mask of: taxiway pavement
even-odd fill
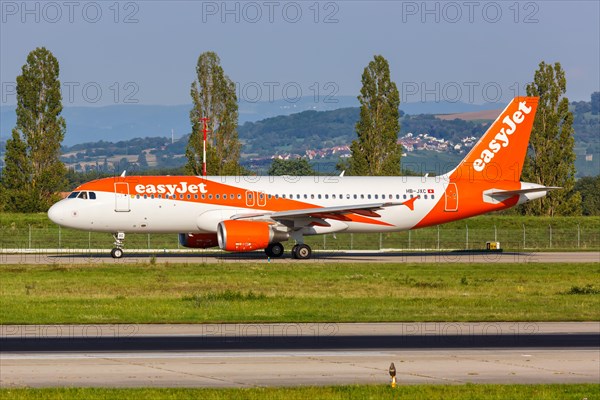
[[[2,326],[0,330],[0,387],[100,386],[107,387],[237,387],[389,383],[388,367],[392,361],[396,364],[399,384],[436,383],[600,383],[600,322],[567,323],[517,322],[513,323],[435,323],[351,324],[218,324],[196,325],[86,325]]]
[[[108,253],[95,251],[87,252],[66,250],[60,253],[39,250],[12,252],[8,248],[0,252],[0,264],[118,264],[141,263],[149,262],[152,257],[153,262],[162,263],[246,263],[250,262],[273,263],[309,263],[313,262],[324,263],[400,263],[404,262],[421,263],[544,263],[567,262],[600,262],[600,252],[595,251],[589,252],[477,252],[464,251],[446,252],[413,252],[349,251],[313,252],[313,258],[306,260],[294,260],[287,254],[282,258],[268,259],[263,252],[243,253],[228,253],[209,251],[198,251],[194,253],[172,253],[160,250],[148,253],[125,252],[125,257],[118,259],[112,259]]]

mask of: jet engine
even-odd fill
[[[290,233],[277,230],[273,224],[267,222],[259,221],[226,220],[219,223],[217,229],[217,234],[219,247],[224,250],[241,252],[267,248],[269,244],[288,240]]]
[[[190,248],[205,248],[214,247],[218,246],[218,241],[216,233],[179,233],[179,242],[182,246]]]

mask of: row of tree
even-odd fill
[[[58,61],[46,48],[38,48],[31,52],[17,80],[17,123],[6,145],[5,165],[0,183],[0,208],[12,211],[45,211],[57,198],[57,192],[64,189],[66,169],[60,161],[60,145],[64,137],[66,125],[60,114],[62,110]],[[521,208],[522,213],[536,215],[575,215],[581,213],[581,197],[574,189],[575,181],[573,119],[566,96],[566,76],[559,63],[552,65],[541,62],[532,82],[527,88],[527,95],[541,97],[531,136],[529,153],[523,169],[522,179],[550,186],[561,186],[563,190],[552,192],[540,201],[529,203]],[[203,134],[207,135],[206,150],[207,174],[212,175],[232,175],[248,173],[239,164],[241,145],[238,135],[238,105],[234,83],[225,73],[215,52],[205,52],[199,56],[196,67],[196,78],[191,85],[192,108],[190,115],[192,130],[186,150],[187,163],[184,172],[195,175],[202,174],[203,151]],[[360,95],[360,118],[356,125],[357,139],[352,142],[350,158],[337,166],[350,175],[374,176],[379,175],[395,176],[401,173],[402,146],[397,143],[400,127],[399,116],[400,97],[396,84],[391,80],[389,64],[382,55],[376,55],[363,71]],[[271,170],[277,174],[285,169],[285,163],[274,161]],[[308,165],[293,165],[294,169],[306,173],[311,173],[307,161],[297,161]]]

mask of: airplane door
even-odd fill
[[[456,183],[449,183],[446,189],[445,194],[445,211],[450,212],[454,212],[458,210],[458,193]]]
[[[115,192],[115,212],[129,212],[130,210],[129,184],[122,182],[118,182],[114,184]]]

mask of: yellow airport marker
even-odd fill
[[[394,388],[396,387],[396,369],[394,363],[392,362],[389,368],[389,373],[392,379],[391,382],[391,387]]]

